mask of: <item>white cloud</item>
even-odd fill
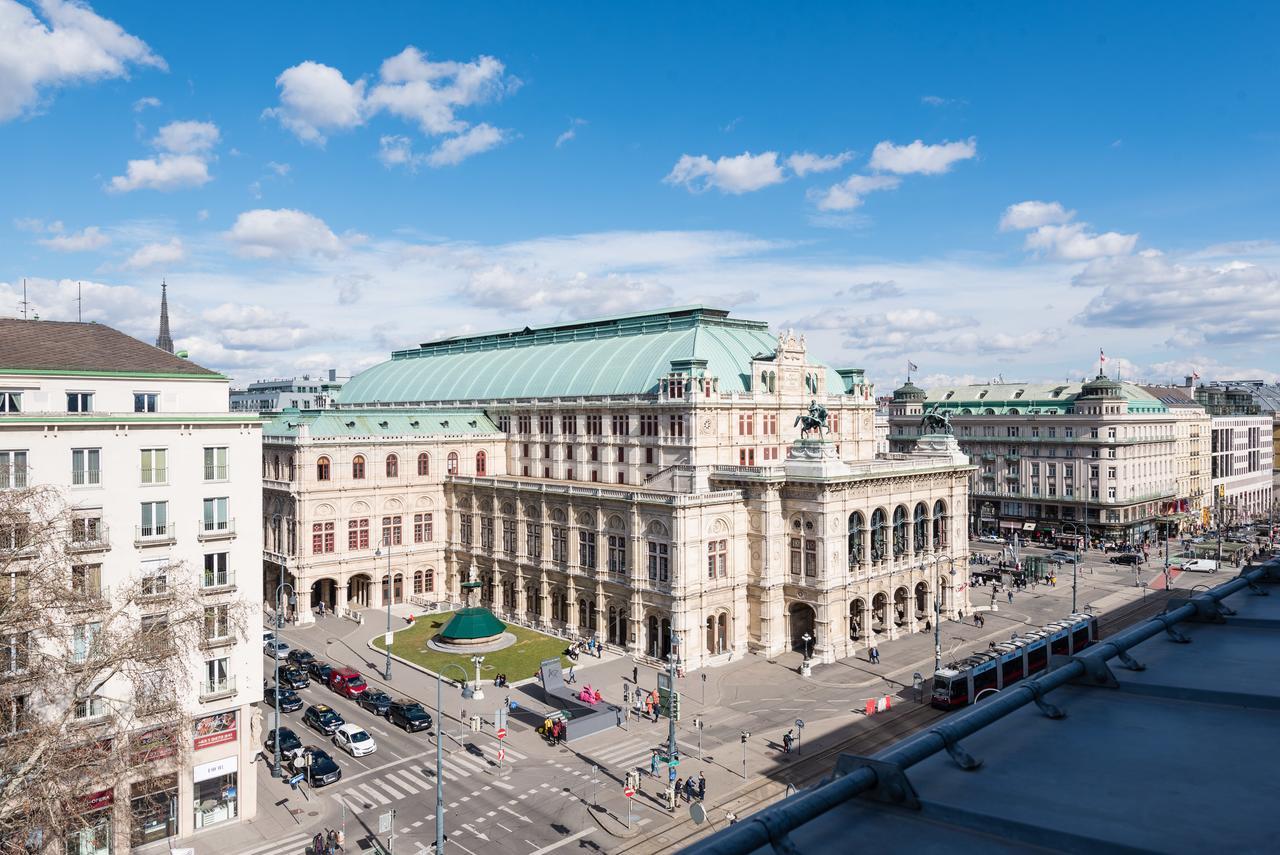
[[[281,163],[273,161],[269,161],[266,165],[268,169],[275,173],[278,176],[283,177],[289,174],[291,167],[289,163]]]
[[[12,119],[38,107],[42,96],[54,88],[101,79],[127,77],[130,65],[166,69],[165,62],[141,40],[123,30],[119,25],[94,13],[87,4],[62,0],[39,0],[38,7],[41,18],[27,5],[7,0],[0,3],[0,121]]]
[[[769,151],[756,155],[747,152],[733,157],[722,157],[714,161],[704,155],[695,156],[683,155],[668,175],[663,179],[665,183],[685,186],[692,192],[702,192],[711,188],[735,195],[754,191],[785,181],[785,177],[779,165],[777,152]]]
[[[401,135],[382,135],[379,141],[378,159],[389,168],[397,166],[405,166],[411,169],[416,169],[422,158],[422,154],[414,154],[412,141],[409,137]]]
[[[571,317],[585,317],[642,310],[671,304],[674,296],[672,288],[640,277],[614,273],[596,276],[581,272],[562,278],[551,274],[497,265],[473,272],[466,289],[460,296],[477,305],[495,308],[513,308],[525,311],[549,308],[563,311]]]
[[[399,54],[384,61],[380,70],[380,82],[370,91],[368,100],[372,110],[384,109],[393,114],[418,124],[424,134],[431,136],[461,133],[469,125],[455,116],[456,109],[497,99],[519,88],[520,80],[506,75],[503,63],[493,57],[483,55],[470,62],[432,62],[415,47],[409,46]]]
[[[138,99],[134,102],[132,107],[134,112],[140,112],[148,108],[157,108],[162,106],[162,101],[158,98],[149,96]]]
[[[859,207],[863,202],[865,195],[872,192],[895,189],[900,185],[901,179],[895,176],[876,175],[872,176],[855,174],[823,191],[811,191],[810,196],[816,200],[819,209],[825,211],[847,211]]]
[[[1066,223],[1073,219],[1076,212],[1067,210],[1058,202],[1044,202],[1031,200],[1009,205],[1002,216],[999,225],[1001,231],[1034,229],[1044,225],[1061,224]]]
[[[576,137],[576,132],[577,128],[587,124],[586,120],[578,118],[570,119],[569,128],[563,132],[556,138],[555,147],[559,148]]]
[[[101,232],[100,228],[96,226],[90,226],[78,233],[60,234],[50,238],[37,240],[39,244],[61,252],[77,252],[95,250],[107,245],[110,241],[109,237]],[[61,222],[53,224],[59,228],[49,230],[61,232]]]
[[[126,175],[113,177],[107,187],[108,191],[118,193],[146,189],[166,191],[203,186],[211,180],[208,169],[214,147],[220,139],[219,129],[212,122],[178,121],[162,126],[151,143],[160,153],[154,158],[127,161]]]
[[[326,141],[326,134],[335,131],[351,129],[362,125],[367,118],[365,102],[365,81],[347,82],[341,72],[334,68],[308,60],[287,69],[278,76],[276,83],[280,91],[280,106],[265,110],[263,115],[275,118],[302,141],[323,145]]]
[[[854,151],[845,151],[834,155],[820,155],[807,152],[794,153],[786,159],[786,164],[797,177],[803,177],[811,173],[817,173],[831,171],[839,168],[854,157]]]
[[[138,249],[125,261],[124,266],[129,269],[144,269],[159,265],[171,265],[184,260],[187,256],[187,251],[181,239],[175,237],[166,242],[146,244]]]
[[[480,123],[455,136],[446,139],[426,157],[426,164],[435,167],[450,166],[455,165],[472,156],[495,148],[506,140],[506,132],[485,123]]]
[[[955,162],[975,158],[977,153],[975,137],[967,140],[928,145],[918,139],[909,144],[901,146],[885,141],[878,143],[871,154],[870,169],[899,174],[941,174],[947,172]]]
[[[237,252],[242,256],[254,258],[267,258],[310,255],[337,256],[346,248],[343,240],[333,233],[323,220],[305,212],[291,209],[255,209],[240,214],[227,235],[228,239],[237,245]]]

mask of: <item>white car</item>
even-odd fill
[[[289,645],[283,641],[277,640],[271,640],[264,643],[264,655],[270,658],[276,658],[277,656],[283,659],[289,650]]]
[[[334,744],[346,751],[355,758],[376,752],[377,747],[374,738],[358,724],[346,723],[339,727],[332,737]]]
[[[998,544],[1005,544],[1006,540],[1002,537],[997,535],[983,535],[977,538],[979,543]]]

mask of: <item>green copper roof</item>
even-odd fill
[[[301,411],[287,409],[265,424],[263,430],[264,438],[279,437],[297,437],[301,426],[308,425],[311,438],[428,436],[441,435],[455,436],[464,435],[498,434],[498,428],[483,411],[475,409],[419,410]]]
[[[928,389],[925,394],[924,406],[926,410],[936,403],[942,411],[955,412],[967,409],[973,414],[983,414],[989,408],[999,415],[1009,414],[1016,410],[1020,414],[1036,413],[1048,415],[1066,413],[1074,407],[1076,397],[1081,393],[1082,383],[996,383],[934,388]],[[1169,411],[1167,405],[1138,384],[1121,381],[1116,381],[1128,403],[1129,413],[1161,413]]]
[[[505,625],[494,616],[488,609],[471,607],[459,610],[440,633],[441,637],[447,640],[470,640],[490,637],[505,632]]]
[[[707,374],[719,378],[719,389],[726,393],[747,391],[750,386],[750,364],[753,357],[773,355],[778,343],[765,322],[731,319],[725,310],[696,306],[647,313],[484,334],[425,343],[417,348],[394,352],[391,360],[369,369],[350,380],[337,396],[341,405],[404,402],[460,401],[542,397],[604,396],[655,393],[660,379],[672,371],[672,361],[705,360]],[[834,370],[824,366],[827,393],[840,394],[845,384]]]

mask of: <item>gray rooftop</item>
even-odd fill
[[[1180,608],[1171,600],[1169,615],[1130,628],[1086,650],[1077,660],[948,717],[936,729],[907,738],[875,756],[902,768],[920,805],[889,804],[866,797],[879,778],[858,759],[843,758],[844,775],[753,815],[686,850],[699,855],[772,852],[769,839],[802,853],[844,853],[864,847],[872,851],[926,853],[1044,851],[1275,852],[1277,828],[1273,813],[1274,771],[1280,761],[1280,690],[1277,637],[1280,620],[1280,561],[1274,560],[1220,586]],[[967,772],[943,750],[942,730],[982,765]],[[1032,702],[1032,682],[1047,693],[1045,699],[1067,715],[1051,719]],[[1097,687],[1085,665],[1108,666],[1119,684],[1113,688]],[[1230,610],[1218,623],[1189,620],[1191,614],[1214,615],[1218,598]],[[1129,670],[1116,658],[1117,648],[1126,650],[1145,670]],[[1172,629],[1189,642],[1179,644],[1160,621],[1177,621]]]

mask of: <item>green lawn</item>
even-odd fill
[[[542,660],[561,655],[562,666],[570,663],[562,654],[567,645],[566,641],[518,626],[503,623],[507,631],[516,635],[517,643],[499,651],[482,654],[485,658],[481,672],[482,680],[491,681],[496,674],[505,672],[510,682],[527,679],[535,675]],[[453,611],[417,617],[413,626],[395,632],[392,648],[392,654],[452,679],[458,680],[457,670],[450,667],[446,673],[440,669],[449,662],[462,666],[470,679],[474,679],[475,667],[468,656],[445,654],[426,648],[426,642],[443,629],[453,615]],[[374,643],[378,650],[386,650],[380,635]]]

